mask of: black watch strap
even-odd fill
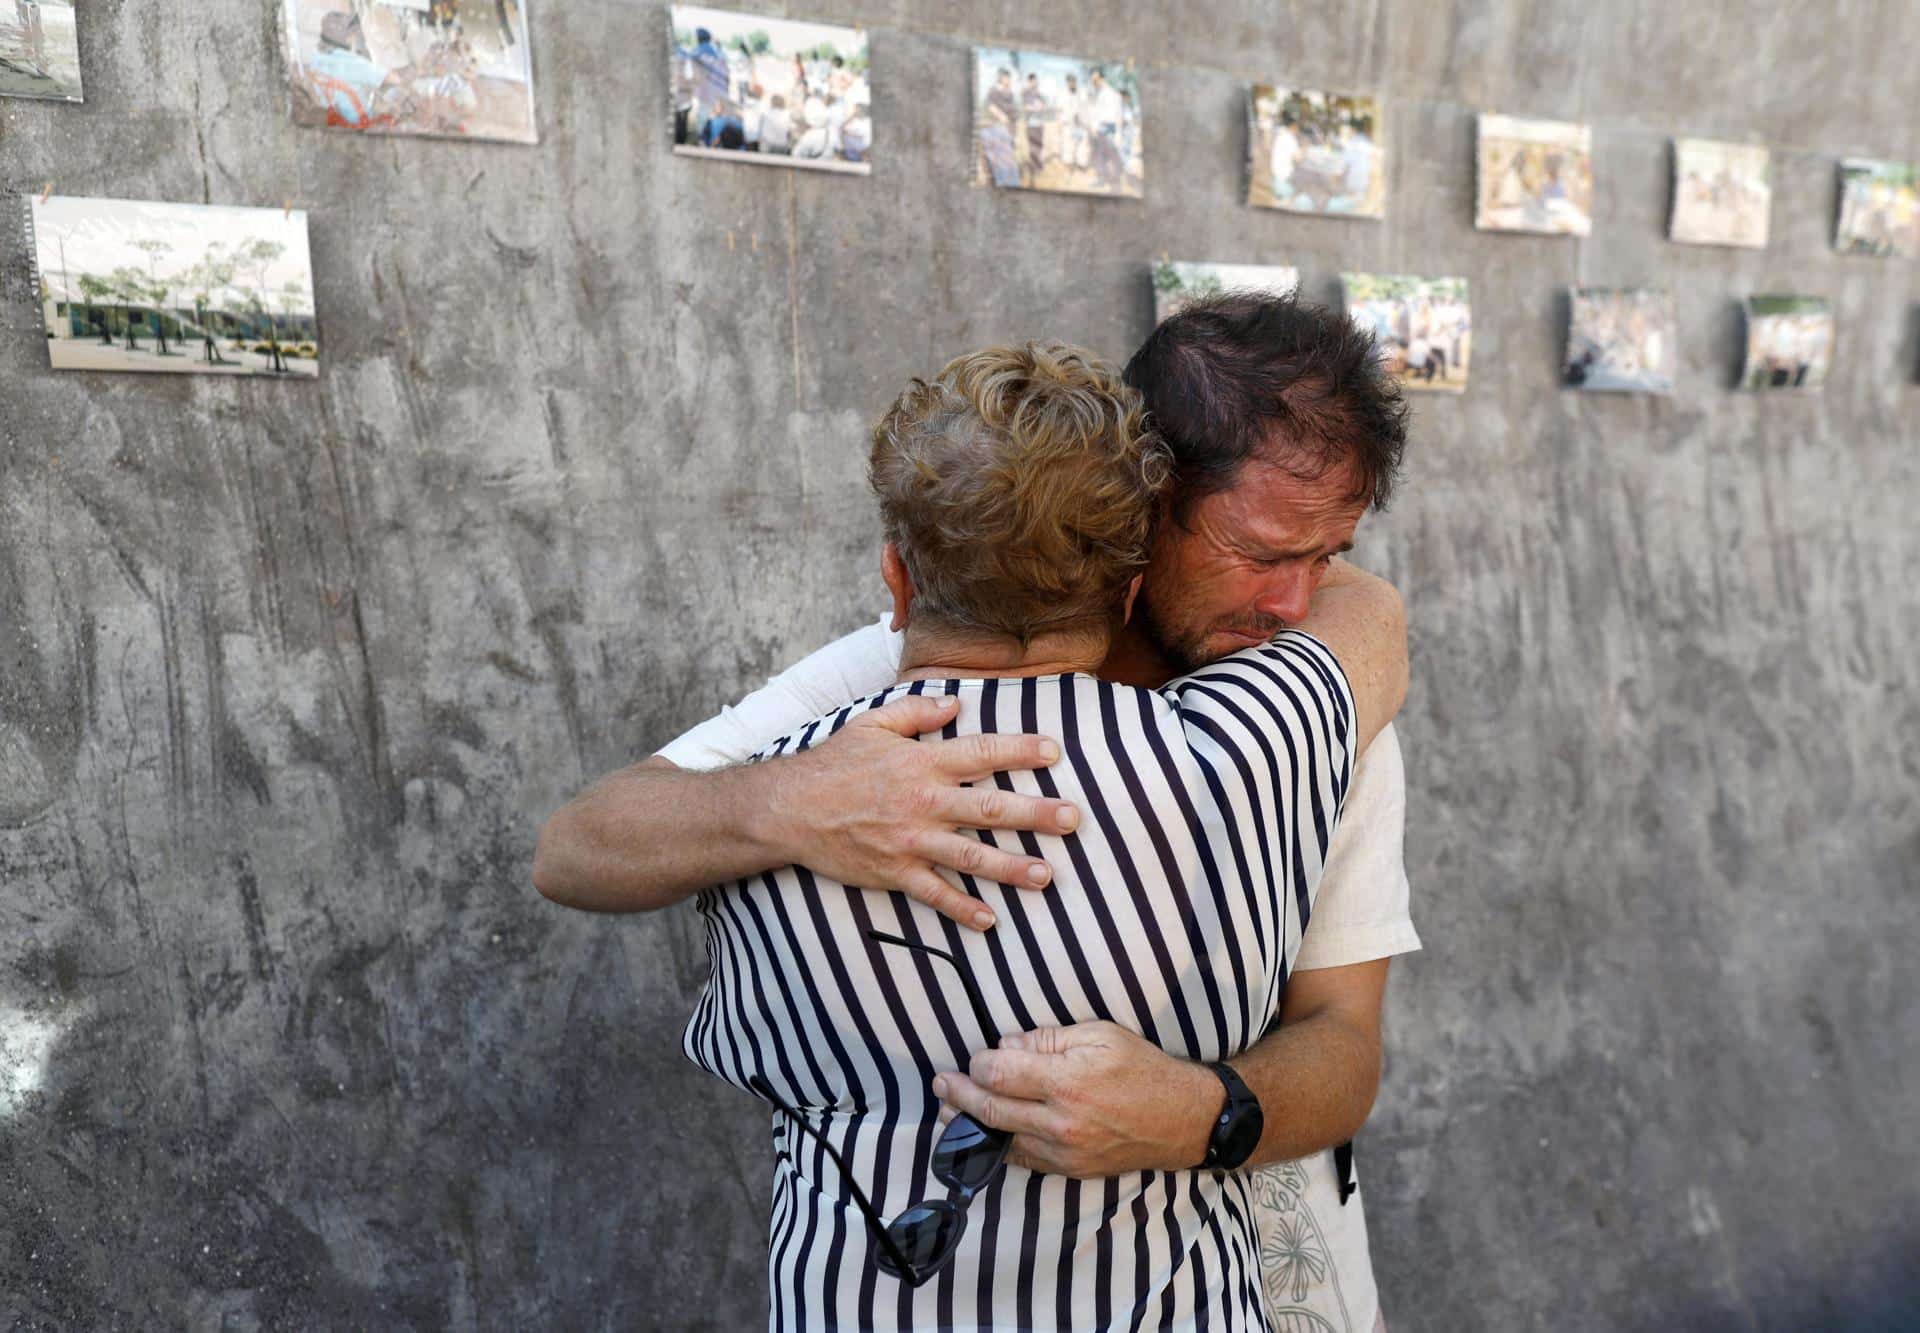
[[[1228,1064],[1215,1062],[1206,1066],[1221,1080],[1226,1090],[1226,1100],[1213,1126],[1202,1167],[1207,1169],[1228,1170],[1241,1166],[1254,1152],[1264,1131],[1264,1116],[1257,1098],[1235,1071]]]

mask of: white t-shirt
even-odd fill
[[[1404,767],[1395,731],[1385,727],[1357,762],[1294,968],[1295,972],[1355,964],[1414,951],[1422,947],[1409,914],[1410,888],[1403,862],[1405,802]],[[1359,1190],[1341,1205],[1331,1149],[1304,1159],[1258,1169],[1251,1184],[1262,1235],[1262,1265],[1270,1318],[1276,1327],[1318,1327],[1314,1317],[1342,1333],[1371,1333],[1379,1309]],[[897,681],[903,637],[884,618],[811,654],[751,694],[662,747],[657,754],[684,769],[707,771],[746,761],[772,741],[852,700],[876,694]]]

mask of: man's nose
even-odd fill
[[[1256,604],[1256,610],[1290,625],[1296,625],[1306,617],[1315,582],[1310,568],[1303,564],[1291,565],[1278,572],[1265,588]]]

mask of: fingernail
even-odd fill
[[[1044,763],[1050,765],[1058,761],[1060,755],[1059,746],[1048,740],[1041,745],[1041,755]]]
[[[1001,1049],[1022,1050],[1026,1048],[1025,1033],[1013,1033],[1003,1037],[999,1044]]]
[[[947,1094],[947,1084],[944,1077],[936,1077],[932,1083],[932,1090],[937,1097],[944,1099]]]
[[[1066,807],[1060,811],[1058,821],[1059,826],[1062,831],[1071,831],[1077,827],[1080,819],[1079,811],[1074,807]]]
[[[992,928],[995,923],[995,917],[991,912],[982,910],[974,914],[972,918],[972,923],[975,929],[984,931]]]
[[[1030,882],[1036,886],[1045,886],[1050,878],[1050,870],[1046,865],[1040,864],[1029,868],[1027,876]]]

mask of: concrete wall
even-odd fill
[[[1902,0],[1813,8],[1560,0],[1358,5],[931,4],[854,0],[797,12],[871,25],[880,165],[868,181],[676,159],[667,152],[660,6],[619,0],[534,6],[541,147],[370,140],[291,127],[267,3],[122,1],[82,12],[85,107],[0,102],[0,161],[14,189],[310,208],[326,362],[319,385],[51,373],[19,265],[8,270],[0,359],[0,1313],[31,1327],[752,1327],[763,1312],[764,1116],[680,1059],[677,1033],[705,970],[692,912],[618,921],[565,914],[527,887],[537,821],[588,778],[633,758],[878,605],[875,531],[861,483],[862,430],[905,377],[986,342],[1045,333],[1124,356],[1149,327],[1149,256],[1295,263],[1322,297],[1342,267],[1468,275],[1478,335],[1468,395],[1421,403],[1405,498],[1363,529],[1362,557],[1400,582],[1412,607],[1417,681],[1402,722],[1412,781],[1408,851],[1426,952],[1394,969],[1386,1083],[1362,1148],[1381,1280],[1396,1328],[1811,1328],[1915,1318],[1920,1202],[1913,953],[1920,836],[1920,539],[1912,264],[1831,255],[1835,156],[1920,157],[1910,92],[1920,14]],[[968,44],[981,40],[1138,58],[1143,67],[1148,198],[1137,205],[968,189]],[[1388,222],[1323,222],[1242,207],[1242,85],[1272,75],[1384,94],[1393,148]],[[1472,115],[1479,108],[1592,121],[1600,186],[1592,241],[1475,234],[1470,225]],[[1672,399],[1578,396],[1555,388],[1566,284],[1665,283],[1677,289],[1685,361]],[[1762,136],[1776,148],[1775,241],[1765,253],[1682,248],[1662,240],[1671,134]],[[1732,393],[1736,298],[1753,289],[1826,292],[1839,314],[1839,363],[1824,395],[1790,400]]]

